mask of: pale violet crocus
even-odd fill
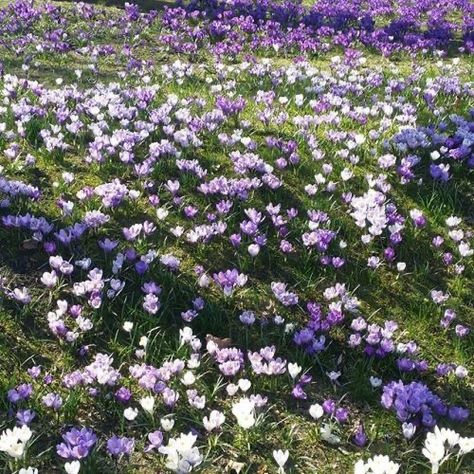
[[[340,376],[341,376],[341,372],[339,371],[333,371],[329,372],[326,372],[326,374],[330,380],[331,382],[336,383]]]
[[[379,378],[374,376],[370,376],[369,379],[369,381],[371,385],[373,388],[377,388],[381,386],[383,381]]]
[[[235,384],[231,383],[230,384],[226,386],[226,391],[228,395],[232,397],[233,396],[238,392],[239,388],[239,386]]]

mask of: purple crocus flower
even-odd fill
[[[454,406],[449,408],[448,413],[448,418],[452,421],[458,422],[462,422],[468,419],[470,414],[470,413],[469,409],[460,407],[459,407]]]
[[[116,391],[114,395],[116,400],[123,404],[124,404],[128,403],[131,399],[132,398],[132,394],[130,390],[125,387],[122,386]]]
[[[42,402],[46,407],[51,408],[56,411],[60,409],[63,403],[62,399],[60,395],[55,393],[48,393],[48,394],[42,397]]]
[[[248,279],[248,277],[234,268],[235,269],[223,271],[214,274],[213,277],[214,281],[221,287],[223,291],[225,296],[230,296],[233,292],[235,288],[244,286]]]
[[[368,441],[368,438],[364,429],[364,427],[362,423],[360,423],[357,429],[352,438],[355,445],[359,447],[365,447]]]
[[[135,441],[133,438],[121,437],[115,435],[108,439],[107,444],[107,451],[110,455],[114,457],[118,457],[124,455],[129,455],[133,452]]]
[[[336,405],[335,401],[331,399],[328,399],[324,401],[322,405],[324,412],[328,414],[334,414],[336,409]]]
[[[155,449],[157,449],[162,445],[163,441],[163,434],[161,431],[157,430],[148,434],[148,438],[149,444],[145,447],[144,451],[149,452]]]
[[[102,240],[97,241],[99,246],[105,253],[109,253],[114,250],[117,246],[119,242],[117,241],[113,241],[108,238],[106,238]]]
[[[29,425],[33,420],[36,416],[36,413],[31,410],[27,409],[25,410],[19,410],[16,415],[18,422],[21,426],[24,425]]]
[[[84,427],[80,429],[74,428],[62,435],[64,442],[57,445],[56,449],[59,456],[66,459],[81,459],[87,457],[97,441],[97,436],[91,429]]]
[[[296,399],[305,400],[307,399],[307,395],[303,388],[304,387],[300,384],[296,384],[293,388],[291,394],[292,392],[292,396]]]

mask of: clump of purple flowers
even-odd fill
[[[97,437],[93,430],[85,427],[81,428],[73,428],[62,435],[63,442],[57,445],[56,449],[59,456],[66,459],[81,459],[87,457],[90,453],[97,441]]]
[[[272,346],[270,347],[265,347],[256,352],[248,351],[248,358],[255,374],[276,375],[280,375],[286,372],[286,360],[279,357],[275,358],[276,346]]]
[[[219,369],[224,376],[230,377],[235,375],[243,368],[244,364],[244,356],[243,352],[239,349],[235,348],[221,348],[223,349],[214,348],[212,354],[215,360],[218,364]]]
[[[354,332],[349,337],[349,346],[353,348],[359,346],[364,345],[364,353],[368,356],[374,356],[381,358],[394,351],[395,345],[393,341],[393,337],[398,328],[398,324],[394,321],[386,321],[382,327],[377,324],[367,324],[366,320],[360,316],[351,321],[351,328]]]
[[[291,292],[287,290],[287,284],[282,282],[271,282],[271,288],[276,298],[285,306],[293,306],[298,304],[299,299],[296,293]]]
[[[234,290],[239,287],[243,287],[247,283],[248,277],[234,268],[235,269],[222,271],[214,274],[213,277],[214,281],[220,286],[223,291],[225,296],[231,296]]]
[[[135,445],[135,441],[133,438],[121,437],[114,435],[107,441],[107,451],[111,456],[115,457],[119,457],[123,455],[130,455],[133,451]]]
[[[449,407],[435,394],[424,384],[416,381],[406,384],[401,381],[393,381],[384,386],[381,401],[383,407],[396,413],[398,419],[402,422],[412,423],[416,426],[422,426],[427,428],[431,428],[437,424],[437,417],[446,416],[452,421],[463,421],[469,417],[469,410],[459,407]]]

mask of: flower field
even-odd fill
[[[474,4],[468,0],[354,0],[305,2],[273,0],[206,0],[141,6],[20,0],[0,3],[0,473],[233,473],[372,474],[474,473],[474,338]]]

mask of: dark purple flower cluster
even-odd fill
[[[335,4],[325,1],[317,1],[310,7],[305,7],[299,2],[287,2],[268,1],[257,5],[250,0],[243,0],[227,2],[216,0],[193,0],[185,6],[168,10],[163,19],[168,31],[161,36],[162,41],[181,52],[195,52],[199,45],[210,43],[215,54],[222,55],[236,55],[243,51],[243,45],[250,44],[252,50],[263,49],[309,51],[327,51],[333,45],[349,48],[357,44],[374,47],[386,55],[402,50],[414,51],[446,49],[456,35],[464,34],[464,49],[471,52],[473,45],[472,23],[468,19],[472,12],[472,8],[467,1],[446,4],[441,9],[430,1],[424,1],[410,7],[400,8],[388,2],[369,2],[366,6],[349,0]],[[464,17],[464,22],[450,21],[449,17],[457,11]],[[195,19],[199,19],[200,29],[195,28]]]
[[[393,381],[384,386],[381,401],[383,407],[387,409],[395,411],[398,419],[402,422],[409,422],[419,426],[423,426],[429,428],[433,427],[437,422],[437,417],[446,416],[453,421],[463,421],[469,417],[469,410],[459,407],[449,407],[423,383],[416,381],[406,384],[401,381],[397,382]]]
[[[357,299],[349,295],[344,285],[337,284],[333,287],[330,287],[325,290],[324,295],[327,300],[332,300],[339,297],[339,300],[330,302],[326,313],[320,304],[315,302],[308,302],[306,307],[309,315],[309,319],[304,327],[296,331],[293,336],[293,340],[296,345],[303,347],[309,355],[324,351],[326,343],[326,335],[332,328],[342,324],[345,318],[344,309],[351,311],[357,308],[358,304]]]

